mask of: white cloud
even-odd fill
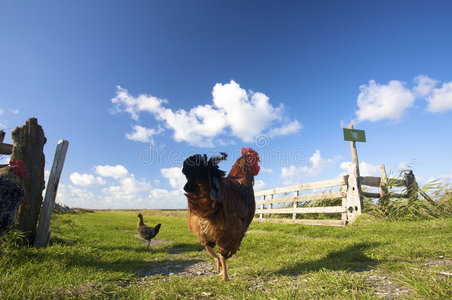
[[[452,109],[452,82],[447,82],[442,84],[441,88],[433,89],[431,95],[426,99],[428,103],[427,110],[434,113],[443,112],[447,111]]]
[[[188,111],[181,109],[174,111],[163,106],[169,101],[148,95],[131,96],[128,91],[118,86],[116,96],[110,100],[114,106],[114,112],[128,112],[134,120],[138,120],[140,111],[150,113],[167,127],[174,131],[173,138],[179,142],[186,142],[193,146],[213,147],[215,138],[222,134],[226,133],[229,128],[232,135],[239,138],[245,142],[252,142],[257,135],[267,132],[272,136],[285,135],[297,132],[303,127],[297,120],[290,121],[283,117],[284,113],[283,105],[276,107],[269,103],[269,98],[262,93],[243,90],[236,82],[232,80],[226,84],[217,83],[212,90],[213,104],[200,105],[193,108]],[[144,139],[145,133],[141,132],[136,138]]]
[[[187,200],[181,190],[174,190],[170,191],[163,189],[153,189],[150,194],[150,198],[152,203],[154,207],[174,209],[177,208],[187,209]]]
[[[177,189],[182,189],[186,182],[186,179],[182,172],[181,168],[177,167],[173,167],[171,168],[163,168],[161,169],[161,173],[164,178],[168,179],[170,184],[172,188]]]
[[[269,103],[269,99],[265,94],[258,92],[247,92],[243,89],[235,81],[231,80],[230,83],[225,84],[217,83],[214,87],[212,93],[214,103],[216,107],[224,111],[227,123],[231,129],[233,135],[238,137],[245,142],[252,142],[255,137],[271,126],[274,121],[281,120],[283,112],[283,106],[274,107]]]
[[[332,158],[326,159],[322,158],[319,150],[317,149],[313,155],[309,158],[309,162],[313,169],[317,170],[322,169],[329,167],[333,164],[334,164],[335,159],[330,159]]]
[[[119,179],[119,185],[113,185],[106,188],[102,189],[102,192],[108,196],[108,197],[113,199],[128,200],[138,199],[142,198],[142,193],[148,193],[151,189],[151,184],[144,179],[138,180],[132,175]]]
[[[157,129],[159,130],[147,128],[139,125],[134,125],[136,126],[132,126],[132,127],[134,131],[133,133],[128,133],[127,132],[126,137],[131,140],[146,143],[153,143],[153,136],[162,132],[161,128]]]
[[[150,95],[143,94],[135,98],[130,96],[127,90],[117,86],[116,97],[112,98],[111,101],[114,105],[114,111],[115,113],[124,111],[129,113],[134,120],[138,120],[139,112],[144,111],[151,113],[160,112],[162,103],[167,103],[167,100],[154,97]]]
[[[422,97],[429,95],[438,82],[437,80],[432,79],[427,76],[423,75],[420,75],[416,77],[415,76],[414,80],[417,85],[413,88],[413,91],[417,96]]]
[[[85,189],[59,183],[58,190],[56,198],[56,202],[60,204],[65,205],[72,207],[87,208],[108,208],[101,206],[95,194],[91,191]]]
[[[260,172],[265,173],[271,174],[275,171],[273,169],[269,168],[261,167],[260,170]]]
[[[187,201],[180,187],[182,185],[180,175],[182,175],[179,168],[175,168],[163,169],[163,173],[170,179],[170,183],[174,190],[169,190],[158,188],[153,188],[148,180],[143,178],[138,179],[131,173],[118,164],[117,166],[96,166],[95,169],[99,173],[113,178],[113,182],[109,183],[99,176],[97,178],[90,174],[81,174],[74,172],[70,177],[72,183],[78,186],[60,184],[57,196],[57,202],[72,207],[77,207],[97,209],[107,209],[154,208],[187,208]],[[103,182],[104,186],[102,189],[87,188],[97,181],[97,183]]]
[[[117,179],[121,178],[126,177],[129,173],[125,167],[119,164],[115,166],[106,165],[102,166],[95,166],[95,172],[99,175],[103,177],[111,177]]]
[[[359,170],[360,176],[375,176],[377,177],[381,175],[380,170],[380,166],[374,165],[363,161],[359,163]],[[340,165],[341,169],[347,171],[343,173],[343,175],[348,174],[351,172],[352,164],[352,162],[342,162]]]
[[[263,190],[267,187],[267,185],[263,180],[259,179],[260,180],[256,180],[254,184],[254,188],[253,188],[255,192]]]
[[[268,133],[270,137],[286,135],[295,133],[302,129],[303,128],[301,124],[296,120],[293,121],[283,125],[280,127],[270,129],[269,133]]]
[[[401,120],[406,110],[413,105],[415,98],[411,91],[404,87],[403,83],[397,80],[392,80],[386,85],[377,84],[374,80],[370,80],[368,85],[364,85],[360,86],[361,93],[359,94],[357,102],[358,106],[358,111],[356,111],[357,119],[358,122],[367,120],[373,122],[379,121],[385,119],[396,121],[396,122]]]
[[[288,184],[296,184],[301,182],[302,178],[309,177],[313,177],[321,174],[324,169],[328,168],[333,166],[340,157],[339,155],[333,158],[324,159],[321,155],[319,150],[317,149],[313,155],[309,158],[308,163],[309,166],[305,166],[297,167],[293,165],[289,167],[283,167],[281,170],[281,176],[284,180],[283,183],[287,185]]]
[[[50,170],[45,170],[44,173],[44,178],[45,182],[49,182],[48,181],[50,174]]]
[[[173,139],[179,142],[186,142],[191,145],[203,147],[213,147],[213,138],[223,132],[226,125],[224,114],[224,112],[220,110],[216,110],[209,105],[208,105],[194,107],[188,112],[184,110],[179,110],[175,112],[170,109],[163,109],[158,115],[158,119],[163,120],[166,124],[167,127],[174,130]]]
[[[103,178],[99,177],[94,177],[93,175],[89,174],[81,174],[77,172],[73,172],[70,176],[70,180],[73,184],[86,187],[88,186],[103,185],[105,184],[105,180]]]

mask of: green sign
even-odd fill
[[[355,141],[362,142],[366,142],[365,134],[365,130],[349,129],[343,128],[344,138],[344,140],[349,141]]]

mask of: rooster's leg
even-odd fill
[[[220,254],[221,264],[223,279],[222,277],[223,281],[229,281],[227,270],[226,259],[223,255]]]
[[[219,274],[221,270],[220,259],[214,251],[212,247],[208,245],[204,245],[205,248],[213,258],[216,264],[217,272]]]

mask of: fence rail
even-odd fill
[[[13,145],[12,144],[8,144],[6,143],[0,142],[0,155],[11,155],[13,147]]]
[[[348,176],[344,176],[338,178],[310,183],[302,184],[279,188],[256,192],[255,197],[261,197],[262,199],[256,201],[256,204],[261,206],[255,211],[259,218],[255,218],[256,221],[265,221],[285,223],[294,223],[312,225],[344,226],[347,221],[347,207],[343,204],[339,206],[307,207],[298,207],[298,203],[302,202],[341,198],[343,199],[347,197],[346,188],[348,184]],[[297,214],[314,214],[312,213],[325,214],[341,214],[341,220],[333,220],[297,219]],[[304,195],[298,195],[303,191],[332,187],[336,187],[341,186],[341,190],[337,192],[327,192]],[[264,215],[273,215],[277,215],[292,214],[292,219],[286,219],[264,218]],[[273,205],[287,203],[286,207],[278,208],[274,208]],[[284,197],[275,199],[274,196],[282,193]],[[287,196],[288,193],[296,193],[296,196]],[[291,203],[294,207],[289,207]]]
[[[399,179],[387,178],[384,165],[381,165],[381,177],[367,176],[359,176],[356,165],[349,174],[338,178],[315,182],[295,185],[255,192],[255,197],[262,198],[256,200],[257,209],[256,213],[259,217],[253,220],[260,222],[265,221],[283,223],[294,223],[312,225],[344,226],[348,223],[353,222],[356,217],[361,214],[363,197],[374,198],[379,198],[379,205],[386,205],[388,198],[388,185],[395,187],[406,187],[406,193],[391,193],[392,196],[409,198],[415,193],[417,193],[417,185],[413,174],[411,171],[405,175],[403,180]],[[298,207],[300,202],[328,200],[341,199],[341,206]],[[297,219],[297,214],[341,214],[341,220],[333,219],[320,220],[312,219]],[[328,192],[316,193],[305,195],[300,195],[300,192],[317,189],[339,187],[341,189],[337,192]],[[363,191],[361,186],[378,187],[380,191],[376,192]],[[287,215],[292,213],[292,219],[282,218],[274,218],[280,215]],[[275,208],[273,204],[285,204],[283,207]],[[273,218],[265,218],[264,215],[273,215]],[[276,198],[274,196],[282,194],[282,197]],[[295,192],[295,196],[287,195]]]
[[[272,194],[278,194],[292,192],[314,189],[324,188],[344,184],[344,180],[343,176],[338,178],[317,182],[302,184],[294,185],[285,187],[267,190],[261,191],[255,193],[255,196],[262,196]]]

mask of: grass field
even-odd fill
[[[146,225],[162,224],[161,230],[149,250],[137,236],[135,229],[138,211],[97,211],[93,213],[54,215],[51,226],[52,234],[50,247],[39,249],[15,246],[11,237],[4,237],[0,250],[0,299],[94,298],[135,299],[320,299],[328,298],[341,299],[452,299],[452,242],[452,218],[423,221],[382,221],[363,214],[354,224],[344,228],[262,223],[252,223],[239,252],[228,261],[231,282],[224,282],[215,274],[213,261],[194,236],[187,229],[185,211],[142,211]]]

